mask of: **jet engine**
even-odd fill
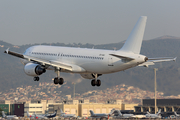
[[[45,70],[41,65],[32,63],[29,63],[25,65],[24,68],[25,73],[30,76],[37,76],[41,75],[41,74],[46,72],[46,68]]]
[[[81,74],[82,77],[86,79],[94,79],[95,77],[95,75],[91,73],[85,73]],[[102,75],[103,74],[98,74],[97,77]]]

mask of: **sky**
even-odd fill
[[[180,37],[180,6],[179,8],[180,2],[179,0],[115,0],[28,0],[30,1],[22,0],[0,0],[0,40],[16,45],[21,45],[39,43],[37,44],[46,43],[81,43],[100,44],[115,43],[123,41],[127,39],[130,33],[137,21],[140,16],[147,16],[147,21],[144,39],[147,40],[159,37],[165,35],[169,35],[173,36]]]

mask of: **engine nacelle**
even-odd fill
[[[41,75],[41,74],[46,72],[46,70],[42,67],[40,66],[42,65],[31,63],[29,63],[25,65],[24,68],[25,73],[30,76],[37,76]]]
[[[95,77],[95,75],[91,73],[85,73],[81,74],[82,77],[86,79],[94,79]],[[103,74],[98,74],[97,77],[102,75]]]

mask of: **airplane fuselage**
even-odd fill
[[[41,45],[43,46],[33,46],[27,49],[24,55],[29,55],[27,56],[35,57],[40,59],[44,59],[50,61],[63,62],[61,63],[73,64],[78,66],[82,68],[71,72],[77,73],[89,73],[106,74],[121,71],[125,70],[129,68],[134,67],[144,62],[145,62],[145,55],[135,54],[131,52],[116,51],[110,50],[91,49],[83,48],[64,47],[52,46],[45,46]],[[133,60],[127,60],[110,55],[110,54],[127,55],[132,57],[136,59]],[[66,72],[70,72],[71,71],[64,71]],[[25,63],[25,61],[22,62]],[[51,69],[50,66],[49,69]]]

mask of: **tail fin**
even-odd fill
[[[61,110],[63,109],[60,109],[60,113],[62,114],[66,114]]]
[[[147,16],[141,16],[137,22],[135,26],[131,32],[128,38],[123,46],[120,50],[125,51],[132,52],[136,54],[139,54],[141,49],[142,42],[145,29],[146,24]]]
[[[122,114],[120,110],[117,110],[119,116],[122,116]]]
[[[112,115],[114,112],[115,110],[114,107],[108,115]]]
[[[174,112],[175,116],[180,116],[175,112]]]
[[[30,117],[28,110],[27,112],[27,117]]]
[[[2,117],[5,118],[6,116],[3,110],[2,112]]]
[[[91,109],[90,112],[91,116],[94,116],[95,115],[93,111]]]
[[[160,108],[157,114],[158,116],[161,112],[161,109]]]
[[[33,115],[35,116],[36,119],[36,115],[35,111]]]
[[[56,115],[57,114],[57,110],[55,110],[54,114]]]
[[[147,114],[151,114],[148,112],[147,110]]]

